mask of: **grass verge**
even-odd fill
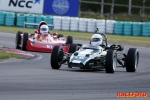
[[[150,47],[150,37],[136,36],[127,36],[121,35],[107,34],[108,39],[108,43],[109,42],[120,44],[125,44],[138,45],[143,46]],[[64,36],[68,36],[68,35],[72,36],[76,39],[90,40],[90,39],[92,35],[92,33],[80,32],[63,31],[62,31],[55,31],[59,33],[57,34],[63,34]],[[0,30],[1,32],[5,32],[16,33],[18,31],[22,31],[30,33],[34,33],[34,30],[36,29],[30,29],[26,28],[25,30],[21,27],[14,27],[0,26]]]
[[[0,60],[3,59],[12,58],[23,59],[23,57],[19,55],[13,53],[2,51],[0,51]]]

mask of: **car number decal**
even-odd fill
[[[76,60],[71,61],[74,63],[80,63],[82,61]]]
[[[52,49],[52,46],[51,45],[47,45],[47,49],[48,48]]]

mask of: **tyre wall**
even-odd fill
[[[99,28],[100,33],[112,34],[121,35],[141,36],[143,36],[150,37],[150,22],[140,22],[122,21],[109,20],[101,19],[93,19],[73,17],[63,16],[56,16],[37,14],[32,14],[18,13],[16,14],[13,12],[0,11],[0,25],[9,26],[15,26],[22,27],[24,26],[24,22],[38,23],[41,21],[45,21],[49,24],[54,24],[54,29],[57,30],[73,31],[86,32],[94,32],[96,28]],[[29,26],[28,24],[27,28],[36,28],[33,26]]]

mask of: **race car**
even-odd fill
[[[85,44],[81,46],[79,50],[75,49],[77,48],[77,45],[73,44],[71,44],[70,49],[71,49],[76,52],[72,53],[64,53],[62,47],[58,46],[55,46],[51,54],[51,67],[54,69],[58,69],[60,68],[62,64],[66,64],[67,61],[67,63],[69,68],[89,69],[103,69],[107,72],[105,73],[114,73],[116,69],[116,67],[119,67],[118,64],[122,66],[124,69],[125,67],[127,72],[135,72],[138,66],[139,57],[139,53],[138,49],[134,48],[131,48],[129,49],[127,54],[126,55],[123,46],[114,44],[108,47],[107,38],[105,34],[99,34],[97,33],[93,35],[89,44]],[[103,39],[101,37],[102,35]],[[101,38],[96,38],[99,37]]]
[[[73,43],[73,38],[72,36],[68,36],[67,39],[62,36],[64,35],[60,34],[55,33],[57,32],[50,33],[49,31],[49,27],[55,28],[54,27],[53,25],[47,25],[46,22],[42,21],[42,22],[39,23],[41,24],[31,23],[26,23],[25,21],[24,25],[24,29],[26,25],[29,25],[38,26],[38,28],[39,29],[35,30],[34,34],[30,34],[21,32],[17,32],[16,37],[16,49],[21,49],[25,51],[28,50],[32,51],[47,52],[51,52],[54,46],[56,45],[61,46],[64,52],[68,52],[70,45],[71,44]]]

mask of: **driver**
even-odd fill
[[[90,44],[93,46],[98,46],[102,45],[103,39],[101,35],[99,34],[94,34],[91,38]]]
[[[35,39],[41,41],[43,40],[46,34],[44,33],[49,33],[49,27],[46,25],[41,25],[39,29],[40,32],[38,32],[40,33],[35,35]]]

